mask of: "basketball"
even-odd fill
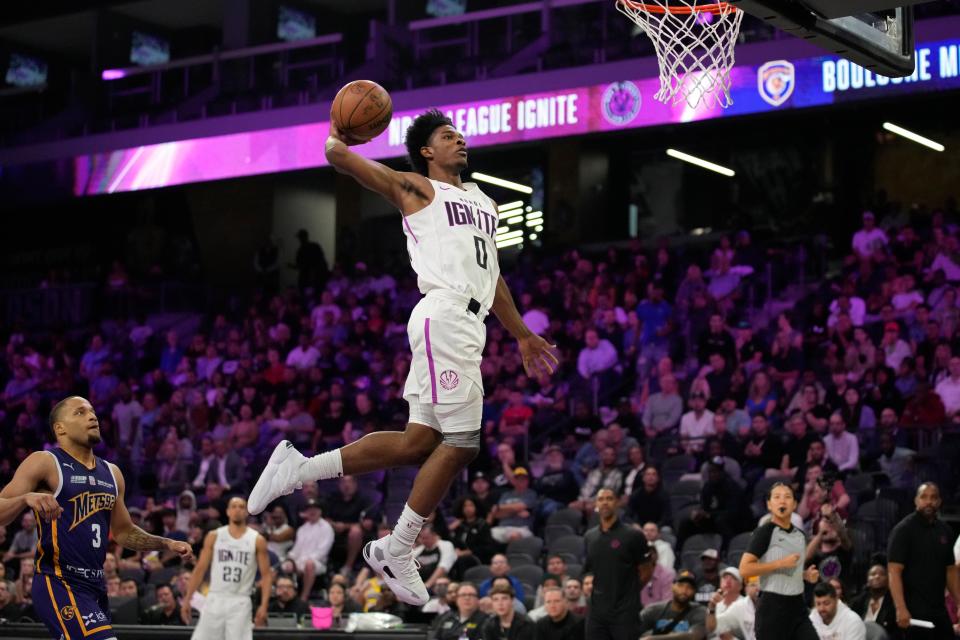
[[[334,99],[331,109],[331,117],[338,130],[360,140],[367,141],[381,134],[389,125],[392,115],[392,100],[386,90],[377,83],[367,80],[356,80],[343,86]]]

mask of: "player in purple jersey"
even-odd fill
[[[133,524],[124,503],[125,481],[118,467],[95,456],[92,449],[101,439],[98,419],[91,404],[83,397],[71,396],[56,404],[50,412],[49,422],[58,446],[50,451],[34,452],[19,466],[12,480],[0,493],[0,526],[9,524],[26,508],[33,509],[38,523],[39,537],[32,593],[34,607],[53,637],[62,639],[105,640],[115,638],[110,619],[103,568],[110,533],[119,545],[132,550],[171,550],[179,554],[184,561],[192,559],[191,547],[186,543],[151,535]]]

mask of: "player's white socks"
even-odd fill
[[[390,536],[388,542],[388,550],[391,555],[398,556],[403,555],[411,551],[426,519],[413,511],[409,504],[405,504],[403,511],[399,518],[396,526]]]
[[[314,482],[343,476],[343,469],[342,458],[340,448],[311,457],[301,465],[300,470],[301,481],[306,482]]]

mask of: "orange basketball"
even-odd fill
[[[338,130],[355,138],[366,141],[378,136],[388,127],[392,116],[392,99],[384,88],[370,80],[356,80],[342,87],[334,99],[331,109],[331,116]]]

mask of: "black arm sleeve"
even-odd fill
[[[773,532],[776,526],[772,521],[756,529],[752,535],[747,548],[746,552],[760,559],[765,554],[769,547]]]

